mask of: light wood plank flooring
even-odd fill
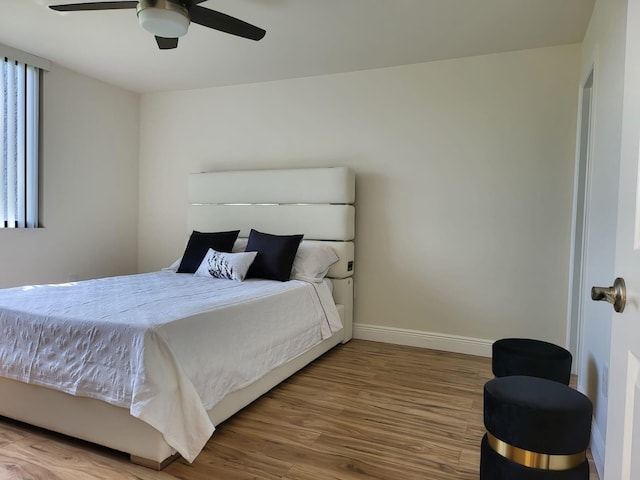
[[[111,479],[152,480],[243,480],[247,479],[336,480],[388,479],[393,480],[454,480],[477,479],[480,459],[479,444],[484,431],[482,416],[482,386],[491,376],[490,359],[401,346],[355,340],[336,348],[221,425],[193,465],[179,459],[160,473],[131,464],[123,454],[14,422],[0,417],[0,479],[40,480]],[[592,464],[592,479],[598,479]]]

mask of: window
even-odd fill
[[[40,68],[4,57],[0,59],[0,228],[34,228],[38,226],[38,178],[39,98]]]

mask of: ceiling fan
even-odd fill
[[[130,9],[136,9],[139,22],[142,27],[154,35],[159,48],[164,50],[177,48],[178,38],[186,34],[190,23],[193,22],[217,30],[245,38],[259,41],[266,34],[265,30],[231,16],[199,6],[204,0],[141,0],[139,1],[113,1],[52,5],[48,8],[62,12],[75,11]]]

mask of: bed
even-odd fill
[[[65,310],[77,331],[89,330],[97,336],[110,337],[101,343],[125,356],[127,343],[144,344],[143,370],[132,383],[134,392],[126,391],[120,396],[96,394],[81,381],[54,383],[58,359],[69,355],[42,348],[49,356],[36,362],[33,376],[24,365],[0,377],[0,415],[12,418],[128,453],[132,461],[159,470],[180,454],[192,461],[217,425],[328,350],[351,338],[353,309],[354,231],[354,206],[355,182],[353,172],[346,168],[234,171],[190,174],[187,232],[241,230],[234,250],[242,251],[253,229],[277,235],[305,234],[298,252],[318,246],[329,247],[339,258],[328,270],[325,281],[296,275],[294,280],[282,282],[255,279],[243,282],[200,278],[164,271],[48,287],[26,287],[14,292],[0,292],[5,333],[12,330],[16,339],[24,329],[24,315],[10,315],[35,295],[43,300],[31,301],[41,336],[57,337],[63,353],[69,351],[64,328],[41,334],[60,310]],[[270,331],[284,332],[286,325],[297,325],[290,337],[273,334],[276,342],[259,362],[264,371],[230,375],[210,366],[225,363],[198,353],[199,365],[184,353],[198,343],[238,364],[233,355],[244,351],[229,340],[216,340],[216,333],[228,328],[240,344],[250,346],[249,337],[268,336],[265,320],[269,311],[275,326]],[[97,375],[91,376],[119,386],[118,368],[104,361],[79,362],[96,369]],[[146,318],[146,328],[140,331],[119,323],[114,312],[133,312]],[[222,306],[200,305],[202,298],[213,296],[209,288],[231,292]],[[179,299],[186,299],[186,314],[188,330],[178,326],[173,310]],[[226,390],[199,385],[196,376],[226,384]],[[295,346],[287,356],[275,355],[279,342]],[[114,287],[137,295],[118,295],[119,301],[107,302]],[[74,303],[52,296],[73,288]],[[306,316],[316,318],[308,331],[298,325]],[[304,312],[289,320],[284,312],[293,312],[296,305]],[[240,310],[238,298],[253,306]],[[158,284],[165,290],[155,291],[149,286]],[[158,391],[147,388],[149,384],[162,387]],[[215,309],[215,327],[209,318]],[[96,358],[103,359],[103,351],[96,351]],[[246,291],[232,291],[241,284]],[[94,316],[98,323],[84,323]],[[141,292],[153,292],[148,300]],[[226,343],[231,353],[222,353]],[[8,362],[6,349],[2,361]]]

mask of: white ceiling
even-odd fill
[[[133,91],[142,92],[196,88],[266,81],[424,62],[428,61],[581,42],[593,8],[594,0],[208,0],[200,5],[240,18],[267,30],[266,38],[257,42],[222,33],[194,24],[175,50],[159,51],[153,37],[138,26],[135,10],[57,13],[46,7],[51,4],[82,2],[90,0],[0,0],[0,43],[37,55],[74,70]]]

